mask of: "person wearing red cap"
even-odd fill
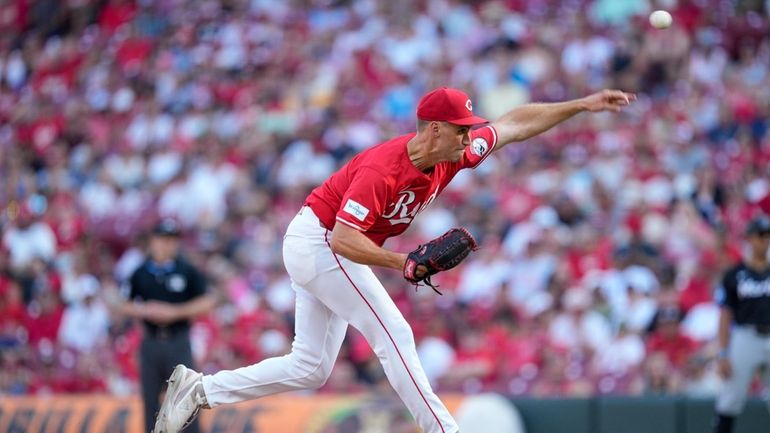
[[[239,402],[285,391],[319,387],[324,384],[332,369],[349,324],[362,333],[380,360],[390,383],[424,432],[456,433],[459,428],[445,406],[433,391],[419,361],[411,328],[369,266],[379,266],[403,271],[408,254],[388,250],[382,247],[384,241],[405,231],[416,216],[434,200],[460,170],[475,167],[506,144],[528,139],[581,112],[617,111],[635,99],[635,95],[615,90],[607,90],[579,99],[557,103],[528,104],[513,109],[492,123],[474,114],[471,98],[461,90],[443,87],[424,94],[417,107],[417,132],[391,139],[358,154],[310,194],[301,210],[288,226],[283,247],[284,262],[296,293],[295,337],[291,353],[232,371],[222,371],[206,376],[180,365],[171,376],[167,393],[156,422],[154,433],[176,433],[203,408]]]

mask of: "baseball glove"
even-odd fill
[[[423,282],[441,295],[442,294],[431,281],[431,276],[439,272],[453,268],[466,258],[470,252],[478,249],[477,243],[470,233],[465,228],[453,228],[441,236],[426,243],[409,253],[404,268],[404,278],[417,286]],[[418,270],[419,265],[424,267]]]

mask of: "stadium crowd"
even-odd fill
[[[479,114],[493,118],[520,102],[564,100],[609,87],[638,93],[639,100],[625,113],[577,117],[535,139],[509,147],[474,171],[461,174],[405,235],[386,245],[404,252],[454,226],[468,226],[483,248],[457,269],[436,276],[445,296],[411,286],[396,272],[377,271],[413,328],[425,369],[439,391],[494,391],[545,396],[665,393],[712,396],[720,385],[713,364],[718,312],[713,295],[721,271],[741,257],[744,225],[755,214],[770,210],[770,4],[758,1],[676,0],[663,1],[515,0],[477,2],[453,0],[315,0],[276,2],[268,0],[0,0],[0,391],[4,394],[99,392],[136,393],[139,327],[106,308],[142,259],[147,232],[159,217],[174,217],[185,227],[184,253],[207,273],[210,288],[224,300],[215,312],[197,321],[193,329],[194,353],[203,372],[233,368],[287,352],[292,338],[293,294],[280,257],[282,234],[307,193],[353,154],[388,137],[413,130],[415,101],[426,91],[445,84],[467,90]],[[377,360],[362,337],[351,329],[331,378],[321,391],[359,391],[387,385]],[[663,31],[648,27],[646,13],[659,6],[672,10],[675,26]]]

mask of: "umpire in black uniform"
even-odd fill
[[[216,302],[214,296],[207,293],[205,280],[202,274],[179,254],[180,230],[175,220],[165,219],[156,225],[150,235],[147,260],[131,275],[129,282],[129,300],[120,306],[120,312],[143,320],[144,334],[140,351],[140,370],[146,432],[152,431],[156,415],[160,406],[160,394],[165,386],[167,378],[178,363],[193,367],[193,361],[189,333],[192,318],[213,308]],[[192,433],[200,432],[196,421],[184,431]]]
[[[766,369],[770,368],[770,263],[768,259],[768,249],[770,245],[770,219],[762,216],[752,220],[747,227],[746,236],[749,247],[748,256],[725,273],[717,296],[721,307],[718,338],[720,347],[719,360],[719,372],[725,381],[716,403],[716,412],[715,433],[730,433],[733,429],[734,420],[743,410],[751,382],[758,368],[763,365]],[[770,388],[770,371],[766,371],[765,376],[766,385]]]

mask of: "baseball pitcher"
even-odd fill
[[[453,230],[408,254],[381,248],[386,239],[403,233],[419,213],[433,202],[460,170],[475,167],[506,144],[530,138],[581,112],[617,111],[635,99],[635,95],[615,90],[605,90],[580,99],[556,103],[532,103],[515,108],[492,123],[473,114],[471,99],[461,90],[440,87],[422,96],[417,109],[417,132],[394,138],[360,153],[311,193],[287,229],[283,246],[284,263],[296,292],[295,333],[291,353],[237,369],[205,376],[181,365],[171,374],[168,390],[155,424],[154,433],[177,433],[203,408],[239,402],[281,392],[322,386],[331,372],[348,326],[352,325],[363,334],[380,360],[389,381],[424,432],[456,433],[459,427],[442,402],[433,391],[419,361],[411,328],[371,269],[376,266],[398,269],[411,283],[430,282],[430,275],[454,266],[476,247],[473,238],[463,229]]]

